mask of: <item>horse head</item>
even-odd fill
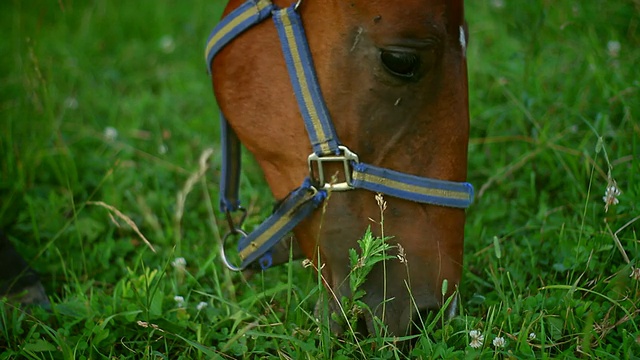
[[[466,180],[469,127],[466,62],[466,34],[462,0],[411,0],[399,2],[360,0],[305,0],[295,5],[302,22],[321,94],[339,140],[364,163],[418,177],[461,183]],[[309,175],[308,156],[313,150],[290,80],[277,29],[271,21],[262,21],[238,36],[220,51],[210,63],[215,94],[219,105],[239,139],[257,160],[275,197],[282,200]],[[374,234],[388,236],[390,245],[400,245],[404,251],[403,259],[391,259],[374,267],[363,286],[365,303],[386,323],[392,334],[406,334],[417,314],[439,309],[460,281],[462,267],[465,211],[460,207],[414,201],[386,194],[383,227],[371,225]],[[303,254],[314,261],[338,299],[351,295],[348,278],[351,270],[348,254],[381,211],[373,191],[357,189],[331,192],[323,211],[317,210],[295,227],[294,235]],[[339,173],[338,178],[344,180],[343,163],[326,164],[325,174]],[[242,0],[230,0],[225,13],[230,13],[242,5]],[[273,9],[291,7],[290,1],[274,1]],[[371,314],[364,317],[369,331],[373,330]],[[443,297],[442,286],[444,279],[449,285]]]

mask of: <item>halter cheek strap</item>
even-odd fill
[[[360,162],[358,156],[340,143],[320,90],[301,19],[297,11],[300,1],[290,7],[278,9],[268,0],[249,0],[224,18],[213,30],[208,40],[205,54],[209,71],[214,57],[224,46],[247,29],[271,16],[276,26],[293,89],[313,150],[308,159],[310,175],[299,188],[294,190],[272,215],[248,235],[241,228],[243,219],[238,222],[234,221],[232,213],[243,210],[239,200],[240,158],[240,140],[221,113],[222,153],[223,151],[220,207],[229,221],[230,231],[224,238],[224,242],[234,235],[239,235],[238,252],[242,262],[240,266],[235,266],[228,261],[222,244],[221,249],[223,262],[232,270],[241,270],[258,260],[263,270],[271,266],[270,249],[274,246],[301,221],[312,213],[326,197],[328,191],[345,191],[359,188],[415,202],[457,208],[467,208],[473,201],[473,186],[465,182],[454,182],[416,176]],[[341,162],[344,167],[344,182],[339,184],[326,182],[323,165],[328,162]]]
[[[319,156],[336,154],[340,154],[337,137],[331,120],[320,90],[301,19],[293,6],[285,9],[273,11],[273,19],[277,29],[289,75],[299,107],[314,153]]]

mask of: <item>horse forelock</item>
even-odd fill
[[[449,29],[457,31],[459,27],[464,25],[464,0],[451,0],[446,3],[446,8],[447,22]]]
[[[468,41],[468,33],[464,13],[464,0],[451,0],[446,3],[446,11],[447,31],[454,36],[451,37],[457,39],[463,56],[466,56],[466,49]]]

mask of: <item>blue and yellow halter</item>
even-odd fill
[[[360,162],[358,156],[340,143],[320,90],[301,19],[297,11],[301,0],[287,8],[279,9],[269,0],[249,0],[225,17],[214,29],[208,39],[205,54],[209,72],[214,56],[226,45],[244,31],[270,17],[274,20],[279,36],[288,71],[299,107],[313,150],[308,159],[310,176],[305,179],[300,187],[292,191],[271,216],[248,235],[241,228],[245,210],[240,206],[239,195],[240,163],[240,140],[221,113],[221,127],[223,158],[220,188],[220,210],[226,214],[231,229],[222,240],[221,253],[224,264],[232,270],[243,270],[257,259],[264,270],[272,264],[270,249],[275,245],[302,220],[311,214],[325,199],[328,191],[345,191],[353,189],[362,189],[420,203],[459,208],[467,208],[473,201],[473,187],[470,183],[446,181],[416,176]],[[328,183],[325,178],[323,164],[328,162],[341,162],[344,166],[344,183]],[[228,260],[224,251],[224,244],[228,238],[239,234],[238,252],[242,262],[240,266],[234,266]],[[232,213],[243,211],[242,219],[237,225],[233,220]]]

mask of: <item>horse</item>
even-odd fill
[[[331,307],[337,309],[337,299],[351,296],[349,254],[379,211],[376,193],[382,193],[386,202],[383,230],[389,244],[404,251],[400,259],[387,259],[384,264],[376,264],[363,285],[364,301],[372,311],[362,316],[368,333],[374,333],[374,317],[381,318],[391,335],[412,333],[417,317],[440,309],[456,291],[462,274],[465,210],[473,200],[473,187],[466,182],[469,124],[466,50],[468,35],[462,0],[407,0],[400,2],[360,0],[297,0],[230,0],[224,10],[223,19],[210,35],[205,52],[214,94],[222,115],[224,158],[221,185],[221,209],[227,216],[231,228],[225,239],[240,237],[238,249],[243,262],[241,266],[232,265],[223,252],[223,261],[235,271],[259,262],[264,268],[275,264],[268,251],[291,229],[298,250],[320,271],[327,287],[336,295]],[[259,165],[274,197],[282,202],[279,209],[262,225],[259,234],[244,232],[234,212],[241,209],[237,196],[240,143],[251,153]],[[458,299],[454,296],[444,312],[455,315]],[[379,237],[382,230],[374,226],[372,230]]]

